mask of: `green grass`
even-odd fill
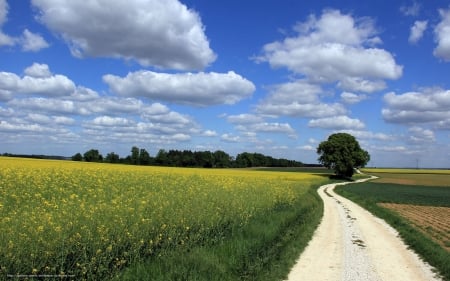
[[[352,193],[361,198],[371,198],[367,199],[374,202],[393,203],[411,204],[420,205],[450,207],[450,188],[442,187],[426,186],[412,185],[412,186],[397,184],[385,183],[368,182],[360,184],[350,185],[344,188],[346,192]]]
[[[405,242],[431,265],[436,268],[446,281],[450,281],[450,254],[440,246],[411,225],[409,221],[396,213],[380,206],[377,203],[385,202],[407,204],[412,204],[449,207],[450,201],[450,188],[442,187],[418,186],[409,186],[396,184],[374,183],[363,183],[352,185],[336,187],[335,191],[340,194],[356,202],[377,216],[385,220],[398,231]]]

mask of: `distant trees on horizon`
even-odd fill
[[[227,168],[234,167],[238,168],[255,167],[300,167],[305,166],[302,162],[280,158],[275,158],[258,153],[252,153],[244,152],[239,154],[234,158],[222,150],[218,150],[213,152],[209,151],[173,150],[167,151],[163,149],[159,150],[155,157],[151,157],[149,152],[145,149],[133,146],[128,157],[120,158],[118,154],[111,152],[104,157],[97,149],[90,149],[83,154],[77,153],[70,158],[74,161],[99,162],[108,163],[117,163],[135,165],[150,165],[163,166],[186,167],[221,168]]]

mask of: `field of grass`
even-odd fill
[[[450,207],[450,170],[419,170],[417,174],[413,173],[414,170],[397,170],[365,169],[364,172],[376,175],[381,178],[371,182],[337,187],[336,191],[360,204],[376,215],[384,219],[390,224],[397,229],[404,240],[410,246],[441,273],[445,280],[450,280],[450,255],[446,246],[450,224],[450,219],[444,215],[433,215],[437,209],[446,214]],[[444,235],[435,235],[444,231]]]
[[[409,185],[374,182],[367,182],[367,183],[345,186],[345,190],[359,197],[364,198],[364,197],[374,202],[411,204],[418,205],[439,206],[450,207],[450,188],[431,186]]]
[[[238,279],[261,280],[262,276],[270,276],[265,280],[281,279],[292,264],[283,265],[277,264],[277,260],[282,260],[289,256],[294,262],[299,250],[305,246],[321,217],[322,206],[314,187],[327,181],[326,177],[305,173],[292,173],[222,169],[191,169],[156,167],[146,167],[0,157],[0,279],[7,277],[11,280],[20,275],[63,275],[75,280],[106,280],[118,275],[120,279],[145,279],[163,280],[169,278],[207,280],[234,280]],[[184,267],[180,261],[184,256],[186,262]]]

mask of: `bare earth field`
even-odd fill
[[[387,169],[384,171],[381,169],[365,169],[364,172],[379,177],[378,179],[374,180],[374,182],[385,183],[390,183],[410,185],[418,185],[450,187],[450,171],[446,170],[391,170]]]
[[[443,248],[450,252],[450,208],[446,207],[426,206],[422,206],[405,204],[383,203],[379,203],[379,205],[394,211],[406,218],[418,229],[430,237],[436,242],[440,244]]]
[[[288,276],[288,281],[301,280],[341,280],[348,281],[353,280],[357,281],[400,280],[421,281],[442,280],[434,276],[431,266],[426,264],[401,241],[396,231],[386,223],[351,201],[336,194],[333,190],[336,184],[329,184],[319,188],[318,193],[324,201],[324,215],[322,221],[309,244]]]

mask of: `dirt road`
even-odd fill
[[[317,281],[323,280],[336,281],[340,280],[347,281],[389,281],[398,280],[423,281],[442,280],[436,278],[430,267],[420,260],[418,256],[406,247],[399,237],[396,231],[386,223],[351,201],[336,194],[333,190],[336,184],[329,184],[319,188],[318,193],[324,201],[324,216],[311,241],[288,276],[288,281],[306,280]]]

